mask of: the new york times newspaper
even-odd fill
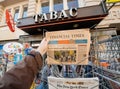
[[[65,64],[67,65],[72,64],[76,64],[87,65],[88,63],[88,57],[90,46],[90,33],[89,29],[79,29],[77,30],[70,30],[60,31],[46,32],[46,37],[49,41],[48,48],[47,56],[48,64]]]
[[[89,78],[61,78],[50,76],[49,75],[48,80],[49,89],[99,89],[99,79],[97,77]]]

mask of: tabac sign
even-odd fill
[[[71,9],[66,11],[64,10],[57,12],[58,11],[53,11],[47,14],[48,13],[39,14],[35,15],[34,18],[35,22],[38,23],[48,21],[58,20],[63,19],[71,18],[76,17],[78,13],[77,12],[77,8],[71,8]]]
[[[99,5],[89,6],[81,8],[73,8],[66,10],[57,11],[53,11],[48,13],[40,13],[33,15],[35,16],[31,16],[24,18],[22,18],[18,19],[17,27],[26,32],[30,34],[38,34],[38,29],[56,30],[57,28],[57,30],[68,29],[73,29],[73,25],[78,24],[79,24],[79,26],[75,28],[89,28],[93,26],[95,25],[93,24],[98,24],[103,18],[104,20],[104,17],[108,15],[107,9],[105,7],[103,10],[103,7],[100,3]],[[64,26],[65,28],[61,27]],[[104,3],[103,3],[103,4],[107,5]]]
[[[107,3],[113,3],[120,2],[120,0],[106,0]]]

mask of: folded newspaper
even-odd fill
[[[89,29],[80,29],[76,30],[70,30],[60,31],[46,32],[46,37],[49,41],[48,48],[47,56],[48,64],[61,64],[59,65],[63,64],[67,65],[74,64],[87,65],[88,63],[88,57],[90,46],[90,33]]]
[[[49,76],[48,79],[48,83],[49,89],[99,89],[99,79],[97,77],[89,78],[58,78],[51,76]]]

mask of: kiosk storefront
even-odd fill
[[[108,14],[107,11],[105,4],[106,3],[100,3],[99,5],[89,6],[81,8],[72,8],[68,10],[63,10],[56,12],[58,11],[53,11],[49,13],[36,14],[36,15],[30,17],[18,19],[17,27],[26,32],[30,34],[31,35],[35,35],[40,34],[44,35],[43,33],[46,31],[63,30],[77,29],[84,28],[92,28],[94,27]]]
[[[30,37],[27,37],[29,38],[25,40],[28,40],[31,36],[32,35],[40,36],[41,34],[41,38],[38,38],[41,40],[44,35],[45,37],[45,34],[43,34],[47,31],[51,31],[64,30],[71,30],[85,28],[93,28],[102,20],[103,20],[105,16],[107,16],[108,13],[106,7],[105,3],[100,3],[99,5],[89,6],[81,8],[72,8],[68,10],[63,10],[56,12],[58,11],[53,11],[49,13],[36,14],[33,16],[25,18],[22,18],[18,20],[17,27],[26,32],[29,33]]]

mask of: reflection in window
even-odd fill
[[[69,9],[72,8],[78,7],[78,0],[68,0],[68,7]]]
[[[23,18],[27,17],[27,12],[28,8],[26,7],[23,8],[23,12],[22,16]]]
[[[41,5],[42,13],[49,13],[49,2],[47,1],[48,2],[43,2]]]
[[[17,22],[19,11],[19,9],[15,9],[14,20],[16,22]]]
[[[63,10],[63,0],[54,0],[54,9],[55,11],[59,11]]]

